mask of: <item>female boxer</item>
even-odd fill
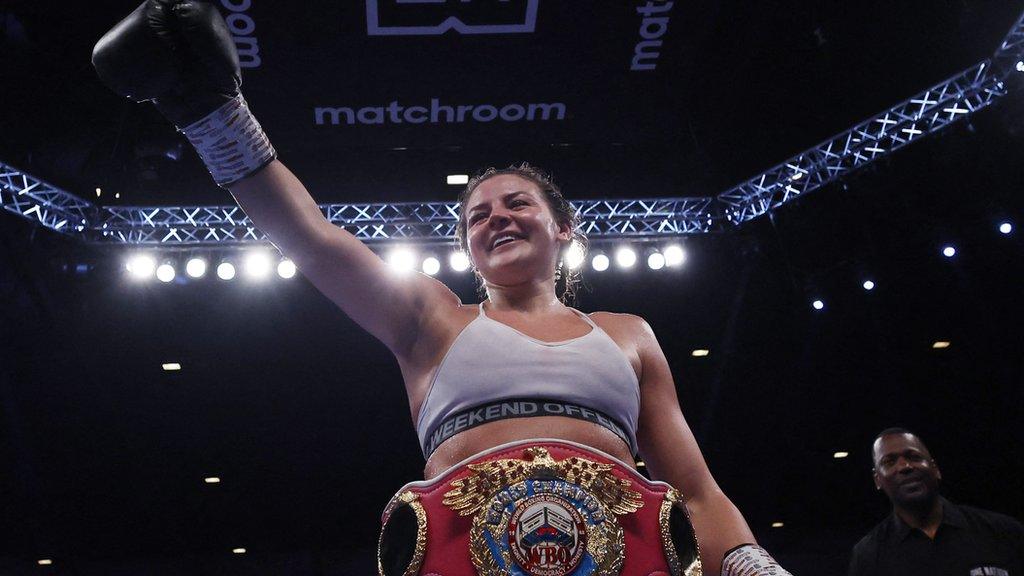
[[[679,503],[683,498],[698,539],[704,573],[734,575],[786,574],[755,542],[742,516],[715,483],[682,415],[667,361],[649,325],[637,316],[599,312],[586,315],[564,305],[556,295],[556,267],[576,232],[576,217],[557,187],[542,173],[527,166],[488,171],[472,181],[462,196],[458,235],[487,293],[480,305],[466,305],[438,280],[424,274],[398,275],[353,235],[327,221],[300,181],[283,165],[241,96],[237,55],[225,24],[211,3],[191,0],[148,0],[99,41],[92,57],[100,77],[116,91],[137,101],[149,100],[190,139],[218,184],[228,189],[245,212],[318,289],[391,350],[399,362],[426,461],[425,480],[405,486],[385,509],[380,556],[381,574],[525,574],[550,576],[598,574],[698,574],[701,568]],[[632,466],[639,452],[657,482],[646,481]]]

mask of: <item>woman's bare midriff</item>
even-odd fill
[[[427,461],[424,471],[425,479],[431,479],[464,459],[496,446],[510,442],[535,438],[555,438],[574,442],[594,448],[617,458],[632,467],[634,461],[629,449],[622,439],[609,430],[593,423],[559,416],[542,416],[538,417],[509,419],[485,424],[460,433],[440,445]]]

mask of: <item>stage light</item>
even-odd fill
[[[161,368],[165,371],[180,371],[181,367],[180,363],[163,363]]]
[[[156,262],[153,257],[146,255],[136,255],[129,260],[127,264],[127,268],[133,278],[140,280],[145,280],[150,278],[154,275],[156,268]]]
[[[465,174],[451,174],[446,176],[446,181],[448,185],[464,185],[468,184],[469,180],[469,176]]]
[[[1011,233],[1013,229],[1012,223],[1006,222],[1002,222],[999,227],[999,232],[1005,235]]]
[[[607,270],[609,266],[610,262],[608,257],[604,254],[598,254],[595,255],[592,259],[591,264],[594,270],[600,272]]]
[[[174,266],[168,263],[164,263],[157,268],[156,273],[157,278],[162,282],[167,283],[173,281],[176,275],[176,272]]]
[[[208,265],[206,259],[195,257],[188,260],[186,264],[186,272],[189,277],[196,278],[201,278],[206,274]]]
[[[244,548],[235,548],[231,551],[235,554],[242,554],[246,553],[246,549]]]
[[[622,247],[617,250],[615,254],[615,260],[617,265],[622,268],[631,268],[636,263],[637,255],[633,249],[626,247]]]
[[[645,462],[641,460],[637,460],[636,463],[636,467],[638,468],[642,468],[646,466]]]
[[[845,451],[836,451],[838,452],[834,452],[833,457],[835,459],[841,459],[849,457],[849,453]]]
[[[388,264],[395,270],[401,272],[407,272],[414,269],[416,257],[414,252],[410,248],[404,247],[396,247],[389,252],[387,258]]]
[[[948,341],[935,341],[932,345],[933,350],[934,349],[945,349],[949,347],[950,347],[951,343]]]
[[[675,267],[680,266],[686,261],[686,254],[680,245],[673,244],[666,247],[663,251],[665,259],[665,265],[669,267]]]
[[[574,240],[571,243],[565,255],[565,261],[570,270],[576,270],[582,265],[585,260],[586,255],[583,246],[578,242]]]
[[[449,265],[454,271],[461,272],[466,271],[470,266],[470,262],[466,254],[461,251],[456,251],[451,254],[449,258]]]
[[[41,559],[37,561],[37,564],[43,566],[48,566],[53,564],[53,561],[50,559]]]
[[[433,257],[427,257],[422,263],[422,269],[425,274],[432,276],[436,275],[440,270],[440,264],[439,260]]]
[[[666,262],[665,256],[658,252],[653,252],[648,256],[647,260],[647,264],[650,269],[654,270],[658,270],[664,267]]]
[[[231,263],[227,262],[221,262],[218,266],[216,271],[219,278],[223,280],[231,280],[235,277],[236,273],[235,267]]]
[[[692,356],[695,357],[705,357],[709,355],[709,350],[705,349],[696,349],[692,351]]]
[[[284,279],[289,279],[295,276],[297,269],[293,261],[289,259],[284,259],[277,264],[277,272],[279,276]]]
[[[1020,72],[1024,72],[1024,61],[1018,61],[1016,64],[1016,70]]]
[[[265,279],[270,275],[272,263],[269,254],[263,251],[254,251],[247,254],[244,261],[245,272],[251,279]]]
[[[773,522],[771,525],[772,528],[780,528],[784,527],[784,523],[782,522]]]
[[[955,256],[956,252],[955,247],[951,246],[945,246],[942,251],[943,255],[948,258]]]
[[[216,484],[221,482],[221,481],[219,477],[206,477],[205,479],[204,477],[204,482],[208,484]]]
[[[101,188],[97,187],[95,190],[97,198],[98,197],[100,197],[102,193],[102,192]]]
[[[803,172],[797,172],[793,173],[790,179],[794,181],[800,180],[803,176]]]
[[[822,310],[824,307],[824,302],[821,300],[814,300],[812,303],[813,308],[817,310]]]
[[[873,290],[875,286],[874,282],[870,280],[865,280],[862,285],[864,289],[864,290],[869,291]]]

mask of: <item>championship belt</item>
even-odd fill
[[[457,464],[435,479],[407,484],[391,499],[383,514],[378,556],[380,576],[698,576],[702,574],[697,545],[680,493],[667,484],[648,480],[612,456],[572,442],[545,439],[516,442],[493,448]]]

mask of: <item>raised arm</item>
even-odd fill
[[[700,548],[702,565],[707,575],[730,574],[728,566],[723,573],[723,559],[726,553],[746,544],[755,544],[755,539],[742,515],[720,488],[712,476],[680,408],[671,371],[664,354],[650,326],[638,318],[638,352],[642,363],[641,392],[641,407],[638,431],[638,442],[642,456],[653,478],[668,482],[683,493]],[[789,574],[784,571],[762,571],[755,557],[755,561],[743,566],[754,570],[741,572],[745,575]],[[751,547],[740,552],[760,555],[764,551]]]
[[[445,307],[459,306],[458,298],[439,281],[420,273],[398,274],[353,235],[327,221],[303,185],[281,162],[275,160],[260,171],[231,185],[230,191],[247,215],[298,267],[311,282],[357,323],[384,343],[398,356],[405,356],[431,313],[443,313]]]
[[[229,189],[251,220],[283,251],[316,286],[354,320],[389,347],[400,359],[406,355],[432,313],[443,313],[446,306],[458,306],[458,299],[441,283],[425,275],[412,273],[401,276],[395,273],[357,238],[328,222],[300,181],[276,159],[276,152],[240,93],[241,78],[237,53],[226,24],[212,2],[196,0],[147,0],[100,39],[93,51],[93,63],[102,80],[119,93],[135,101],[150,101],[190,140],[218,184]]]

